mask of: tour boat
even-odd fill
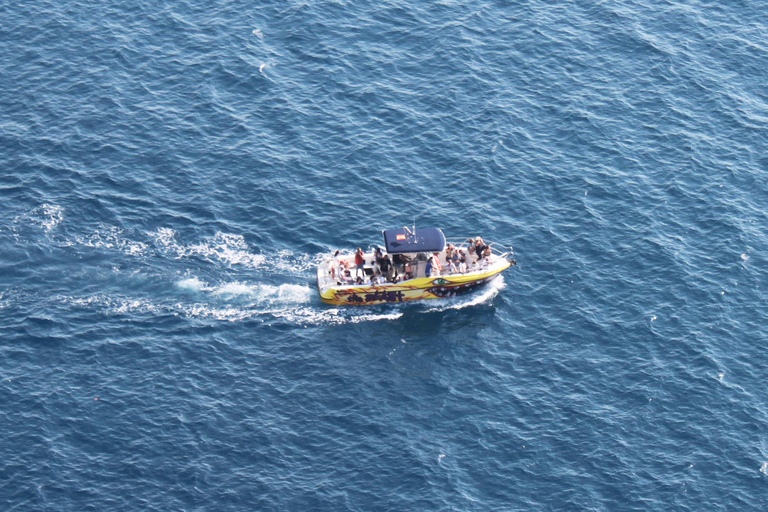
[[[383,230],[385,247],[362,253],[363,263],[358,266],[355,262],[355,254],[337,252],[326,257],[317,267],[317,284],[320,295],[324,302],[337,305],[366,305],[396,303],[414,300],[444,298],[470,292],[488,283],[509,267],[516,264],[512,248],[500,255],[495,252],[494,243],[484,242],[485,247],[492,247],[482,259],[470,252],[467,238],[447,239],[441,230],[436,228],[408,228]],[[447,252],[462,251],[466,262],[452,265],[446,258]]]

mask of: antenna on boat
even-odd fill
[[[413,225],[413,232],[415,236],[416,230],[416,216],[414,216]]]

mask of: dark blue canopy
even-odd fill
[[[445,248],[446,242],[445,236],[440,229],[434,228],[417,228],[413,234],[405,228],[400,229],[384,230],[383,233],[387,253],[391,254],[404,253],[440,252]]]

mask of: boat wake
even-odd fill
[[[174,229],[164,228],[142,233],[102,224],[89,234],[67,232],[63,207],[46,204],[16,219],[14,228],[26,225],[40,230],[46,237],[36,237],[35,243],[46,243],[61,250],[76,251],[83,260],[100,262],[62,277],[74,293],[40,298],[39,302],[67,303],[83,309],[110,315],[137,313],[148,315],[170,315],[201,321],[284,323],[304,325],[335,325],[364,322],[398,320],[405,313],[431,313],[476,306],[492,300],[504,286],[503,278],[498,278],[480,290],[466,295],[421,303],[362,307],[334,307],[321,302],[314,284],[315,267],[326,254],[296,254],[290,251],[256,251],[242,235],[219,232],[198,241],[186,242]],[[0,308],[12,306],[13,298],[3,295]],[[18,241],[35,233],[14,232]]]

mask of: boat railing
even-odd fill
[[[499,250],[499,247],[509,248],[509,250],[500,254],[499,257],[508,259],[513,265],[516,265],[513,245],[509,244],[505,244],[483,239],[486,244],[495,250]],[[456,245],[458,247],[463,246],[468,243],[468,242],[471,237],[446,237],[446,242]]]

